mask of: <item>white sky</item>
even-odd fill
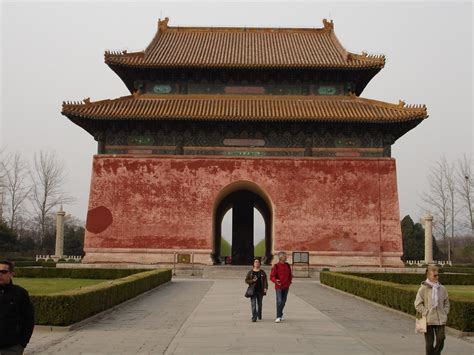
[[[89,188],[92,156],[96,151],[96,143],[90,135],[67,120],[60,112],[62,100],[81,100],[87,97],[97,100],[128,95],[127,89],[118,77],[102,62],[105,49],[143,50],[156,33],[158,17],[169,16],[171,26],[321,27],[323,18],[333,18],[337,36],[347,50],[354,52],[383,53],[387,58],[386,66],[368,85],[361,96],[396,103],[402,98],[409,104],[427,104],[430,118],[398,140],[391,151],[397,161],[398,180],[401,216],[409,214],[416,220],[421,214],[419,195],[424,191],[429,167],[443,155],[452,160],[473,152],[472,59],[472,22],[473,6],[471,2],[330,2],[196,2],[139,2],[77,2],[73,3],[55,2],[1,2],[1,107],[0,146],[7,146],[10,151],[20,151],[31,159],[34,152],[43,149],[55,150],[66,163],[69,178],[67,188],[77,199],[77,203],[65,208],[73,215],[85,220]]]

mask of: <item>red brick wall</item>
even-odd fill
[[[402,252],[395,160],[388,158],[373,159],[327,158],[289,158],[159,157],[98,155],[94,157],[85,248],[114,248],[183,249],[213,249],[213,210],[221,190],[238,181],[251,182],[266,194],[265,198],[270,201],[273,214],[273,247],[275,251],[282,250],[353,252],[379,252],[381,239],[383,252]]]

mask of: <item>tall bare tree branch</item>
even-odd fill
[[[436,233],[445,240],[448,236],[448,231],[450,228],[450,202],[449,191],[447,184],[445,170],[446,168],[442,160],[436,163],[434,167],[431,168],[428,177],[429,191],[422,196],[422,200],[426,206],[425,209],[433,213],[434,219],[433,227]]]
[[[41,230],[40,240],[43,241],[46,234],[47,218],[53,209],[59,205],[72,203],[74,200],[70,195],[63,191],[63,186],[66,180],[66,173],[64,163],[58,159],[55,153],[40,151],[39,154],[35,154],[34,159],[34,166],[31,173],[33,184],[31,201]]]
[[[474,197],[474,178],[473,174],[474,170],[472,157],[468,157],[465,153],[462,158],[458,160],[457,165],[457,191],[463,204],[463,209],[465,217],[467,217],[468,224],[472,235],[474,236],[474,217],[473,213]]]
[[[3,208],[4,204],[5,188],[5,177],[6,173],[2,163],[4,162],[5,158],[5,152],[6,148],[1,146],[0,151],[0,222],[3,222]]]
[[[16,218],[24,202],[29,196],[31,189],[28,182],[28,168],[26,163],[19,152],[12,154],[8,154],[7,157],[0,162],[2,168],[4,172],[4,189],[8,198],[9,218],[9,225],[11,229],[16,229],[15,226]]]
[[[444,156],[441,161],[442,170],[445,176],[446,185],[446,189],[448,193],[449,205],[450,223],[451,231],[450,236],[453,237],[455,236],[456,227],[456,216],[459,211],[457,208],[457,197],[456,174],[455,166],[453,163],[449,163]]]

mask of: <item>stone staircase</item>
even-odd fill
[[[208,279],[240,279],[244,280],[247,272],[251,269],[251,265],[216,265],[210,266],[198,264],[193,265],[191,264],[155,264],[151,265],[135,264],[95,264],[64,263],[57,264],[57,268],[130,268],[151,269],[162,268],[171,269],[173,273],[173,277],[180,277],[187,278],[192,277]],[[308,266],[299,264],[301,265],[292,265],[293,278],[302,280],[310,278],[313,280],[319,280],[320,272],[324,270],[348,272],[393,272],[416,273],[424,273],[425,269],[421,268],[390,268],[368,267],[354,267],[310,266],[308,271]],[[262,268],[270,277],[271,266],[263,265]]]
[[[241,265],[215,265],[213,266],[207,266],[204,268],[202,277],[208,279],[239,279],[244,280],[248,271],[251,269],[251,266]],[[262,269],[269,275],[271,268],[270,266],[262,266]]]
[[[251,266],[229,265],[217,265],[213,266],[204,266],[202,277],[208,279],[244,279],[247,273],[251,268]],[[308,269],[304,266],[292,266],[293,272],[293,276],[296,278],[308,278]],[[310,268],[310,278],[318,277],[320,269]],[[268,278],[270,276],[271,266],[264,265],[262,268],[267,274]]]

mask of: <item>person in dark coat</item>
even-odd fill
[[[251,302],[252,318],[252,322],[256,322],[258,317],[260,321],[262,318],[262,309],[263,297],[266,293],[268,288],[268,283],[267,276],[264,270],[261,269],[261,263],[260,259],[256,258],[253,263],[253,268],[247,273],[245,281],[248,285],[253,285],[253,294],[250,298]]]
[[[29,342],[34,328],[34,310],[27,291],[23,288],[13,284],[12,280],[14,264],[7,260],[0,260],[0,354],[3,355],[23,354],[24,350]]]

